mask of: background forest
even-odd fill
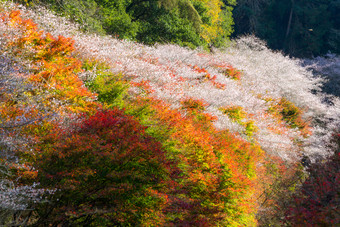
[[[339,19],[340,4],[340,0],[238,0],[233,15],[235,23],[235,30],[234,37],[244,34],[254,34],[261,39],[266,40],[270,48],[283,51],[287,54],[297,57],[315,57],[326,54],[329,51],[335,53],[340,53],[340,17]]]
[[[278,50],[295,57],[314,57],[326,54],[327,52],[340,53],[340,20],[338,14],[340,10],[340,0],[237,0],[215,0],[211,1],[195,0],[60,0],[56,1],[44,0],[21,0],[20,3],[37,4],[42,4],[64,15],[68,15],[75,21],[83,25],[84,30],[103,34],[107,34],[126,39],[137,40],[146,44],[163,43],[169,42],[192,47],[212,45],[218,47],[224,45],[230,36],[235,37],[242,35],[253,34],[265,41],[271,49]]]
[[[340,224],[339,198],[340,184],[340,118],[339,79],[338,35],[339,24],[335,13],[340,1],[212,0],[24,0],[15,1],[0,0],[0,225],[7,226],[336,226]],[[302,60],[290,57],[310,57],[330,52],[324,56]]]
[[[181,45],[193,47],[212,45],[220,46],[227,41],[233,30],[232,7],[236,4],[235,0],[222,1],[218,0],[209,1],[197,0],[62,0],[58,1],[42,0],[26,0],[20,2],[30,4],[42,4],[50,8],[63,15],[69,16],[75,21],[83,25],[84,31],[96,32],[102,34],[108,34],[123,39],[136,40],[145,44],[164,43],[175,43]]]

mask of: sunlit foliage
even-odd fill
[[[8,16],[9,20],[8,22],[10,26],[16,27],[23,31],[22,36],[18,36],[8,44],[8,47],[15,56],[21,58],[25,59],[31,64],[29,69],[33,72],[28,79],[31,82],[39,86],[41,92],[48,90],[50,93],[49,99],[56,99],[67,103],[72,111],[84,111],[90,103],[88,99],[93,95],[84,87],[82,82],[77,75],[81,70],[81,62],[71,55],[74,50],[74,43],[71,39],[60,36],[56,39],[49,33],[43,34],[43,32],[38,30],[36,25],[30,20],[23,20],[20,16],[20,11],[13,11]]]
[[[1,224],[10,225],[25,225],[31,223],[35,216],[32,210],[33,203],[43,202],[43,196],[53,192],[55,190],[38,189],[39,182],[36,181],[37,169],[25,159],[32,153],[31,145],[38,141],[41,136],[49,132],[52,122],[56,119],[63,121],[67,114],[83,111],[90,111],[96,105],[92,101],[94,97],[83,85],[77,74],[80,70],[80,62],[70,55],[74,49],[72,41],[61,36],[57,39],[50,35],[38,30],[37,25],[30,20],[21,18],[20,11],[13,11],[9,13],[4,12],[0,15],[2,26],[5,32],[2,36],[1,48],[2,52],[1,64],[5,65],[1,78],[1,113],[0,117],[1,143],[1,164],[2,168],[1,193]]]
[[[220,108],[221,111],[228,116],[231,120],[236,122],[241,125],[245,127],[245,129],[244,133],[248,136],[252,136],[253,134],[257,129],[258,128],[254,125],[254,121],[250,119],[248,119],[247,114],[240,106],[230,106],[226,107]]]
[[[149,44],[169,42],[178,44],[184,46],[194,47],[211,45],[220,46],[224,45],[228,41],[233,29],[232,9],[235,4],[234,0],[228,1],[227,7],[222,0],[207,1],[197,0],[145,0],[141,1],[137,0],[66,0],[58,2],[49,0],[19,0],[17,1],[32,7],[42,4],[47,5],[57,12],[70,17],[75,21],[81,24],[83,30],[105,34],[109,34],[119,38],[137,40],[144,43]]]
[[[254,183],[256,172],[255,164],[263,154],[259,147],[238,139],[227,132],[219,132],[212,126],[216,118],[202,112],[205,105],[202,101],[189,98],[183,100],[181,110],[173,110],[162,101],[154,99],[140,97],[135,99],[127,99],[125,103],[127,113],[134,115],[144,124],[148,126],[146,132],[162,143],[169,161],[177,165],[173,169],[172,177],[173,182],[169,192],[169,209],[166,215],[168,222],[187,224],[193,225],[219,223],[226,225],[241,223],[251,225],[255,224],[254,213],[256,208],[251,187]],[[93,88],[97,88],[98,97],[107,92],[99,88],[100,81],[94,81]],[[104,98],[100,100],[107,104],[116,101]],[[144,83],[139,85],[134,83],[148,91],[148,86]],[[229,195],[236,195],[239,199],[232,199]],[[182,109],[187,113],[185,117],[181,115]],[[110,77],[106,78],[110,81]]]

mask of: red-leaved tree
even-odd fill
[[[56,127],[53,133],[46,135],[36,147],[35,166],[38,170],[38,178],[42,187],[58,188],[56,192],[50,199],[50,203],[40,204],[37,209],[39,219],[37,223],[43,225],[97,225],[101,226],[126,223],[133,225],[163,225],[163,209],[167,202],[167,196],[160,191],[166,191],[169,172],[166,159],[160,144],[144,133],[145,127],[141,126],[133,117],[126,115],[120,109],[99,111],[91,117],[86,117],[71,126],[72,130]]]

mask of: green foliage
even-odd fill
[[[277,103],[272,104],[268,111],[269,112],[275,114],[279,114],[282,120],[288,123],[292,128],[296,128],[300,129],[303,133],[307,133],[308,135],[308,129],[309,125],[308,122],[304,121],[302,117],[303,112],[291,102],[285,98],[281,98]]]
[[[220,109],[221,111],[228,116],[231,120],[236,122],[241,125],[245,127],[244,134],[248,136],[248,137],[252,137],[254,132],[256,132],[258,129],[253,120],[249,120],[247,116],[247,114],[243,109],[242,107],[238,106],[227,106],[229,107],[221,108]]]
[[[139,25],[138,21],[135,21],[128,12],[126,12],[127,1],[123,0],[116,0],[112,1],[102,0],[95,0],[100,7],[101,18],[99,20],[103,28],[107,34],[114,35],[122,39],[135,39],[136,35],[139,30]]]
[[[100,34],[105,34],[105,31],[103,27],[102,19],[104,15],[100,6],[95,0],[65,0],[61,1],[43,0],[26,0],[30,1],[33,6],[42,4],[50,8],[60,14],[66,16],[70,16],[72,20],[73,20],[82,25],[83,25],[82,30],[90,32],[96,32]]]
[[[73,20],[81,24],[84,31],[96,32],[102,34],[109,34],[124,39],[128,39],[137,40],[146,44],[163,43],[173,43],[194,48],[198,46],[207,46],[207,44],[213,44],[216,46],[224,45],[233,31],[233,22],[232,15],[233,1],[227,1],[232,3],[225,6],[222,1],[216,0],[211,4],[201,0],[145,0],[141,1],[137,0],[65,0],[61,1],[41,0],[19,0],[17,1],[30,6],[34,6],[40,4],[46,5],[57,12],[66,16],[70,16]]]
[[[242,120],[246,117],[246,113],[243,109],[242,107],[238,106],[231,106],[229,107],[223,108],[221,109],[223,113],[227,115],[233,120],[239,123],[241,123],[241,119]]]
[[[280,113],[281,113],[283,120],[284,120],[294,127],[297,127],[297,123],[296,121],[298,117],[301,113],[299,109],[292,103],[285,99],[281,99],[280,103],[278,104],[281,105],[283,107]]]
[[[105,32],[104,31],[100,22],[97,15],[99,6],[97,4],[94,0],[85,0],[87,1],[79,0],[64,0],[63,3],[63,10],[67,15],[71,15],[74,20],[79,23],[85,25],[84,28],[87,31],[93,32],[95,31],[103,34]]]
[[[217,37],[214,42],[214,45],[217,47],[225,46],[226,45],[226,41],[228,41],[230,36],[233,34],[234,30],[234,22],[233,13],[234,7],[236,4],[236,0],[223,0],[224,4],[223,10],[221,16],[222,20],[221,25],[223,33]]]
[[[188,19],[179,17],[177,11],[173,10],[169,12],[162,9],[158,9],[159,12],[156,14],[150,15],[147,20],[140,24],[140,30],[137,36],[137,39],[147,44],[153,44],[157,42],[170,42],[184,46],[188,46],[193,48],[200,45],[204,43],[201,39],[200,36],[192,22]]]
[[[200,26],[202,22],[201,18],[198,12],[194,6],[193,5],[191,1],[185,0],[179,0],[178,4],[178,8],[179,14],[182,17],[191,21],[195,29],[199,32],[201,28],[200,27]]]
[[[168,161],[172,163],[171,182],[167,195],[171,198],[168,202],[166,216],[166,223],[170,224],[195,225],[218,223],[222,225],[236,225],[240,222],[249,226],[253,224],[254,216],[250,208],[240,208],[241,204],[249,202],[247,186],[243,181],[255,179],[256,171],[253,163],[257,155],[251,157],[250,153],[259,152],[258,148],[238,141],[226,132],[221,134],[214,131],[212,123],[215,119],[208,114],[203,113],[206,104],[201,101],[188,98],[182,101],[182,111],[186,111],[186,117],[182,117],[180,113],[170,109],[163,103],[158,100],[138,97],[134,98],[125,97],[124,108],[125,112],[137,118],[140,123],[149,127],[144,131],[161,143]],[[234,177],[239,174],[244,175],[240,181]],[[100,95],[101,91],[97,87],[93,90]],[[103,99],[104,105],[109,105],[108,100]],[[228,213],[228,218],[223,216]],[[235,162],[240,163],[240,167]]]
[[[106,106],[111,107],[115,106],[121,109],[124,105],[124,100],[127,95],[128,84],[123,80],[123,76],[120,74],[116,75],[110,72],[106,67],[99,64],[95,62],[91,63],[85,63],[83,67],[88,69],[92,68],[93,71],[94,64],[98,66],[95,70],[96,75],[95,79],[87,83],[87,85],[90,89],[98,94],[97,97],[98,101],[109,104]]]
[[[254,135],[252,134],[257,131],[258,128],[255,126],[254,121],[247,121],[245,124],[245,134],[250,137]]]

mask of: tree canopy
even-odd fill
[[[229,38],[233,30],[233,23],[232,13],[233,7],[236,3],[235,0],[215,0],[211,1],[199,0],[94,0],[63,0],[59,1],[43,0],[35,0],[40,4],[46,4],[51,8],[58,12],[69,16],[82,25],[85,30],[112,35],[124,39],[129,39],[138,41],[146,44],[163,43],[175,43],[184,46],[192,47],[213,45],[216,46],[222,46]]]

